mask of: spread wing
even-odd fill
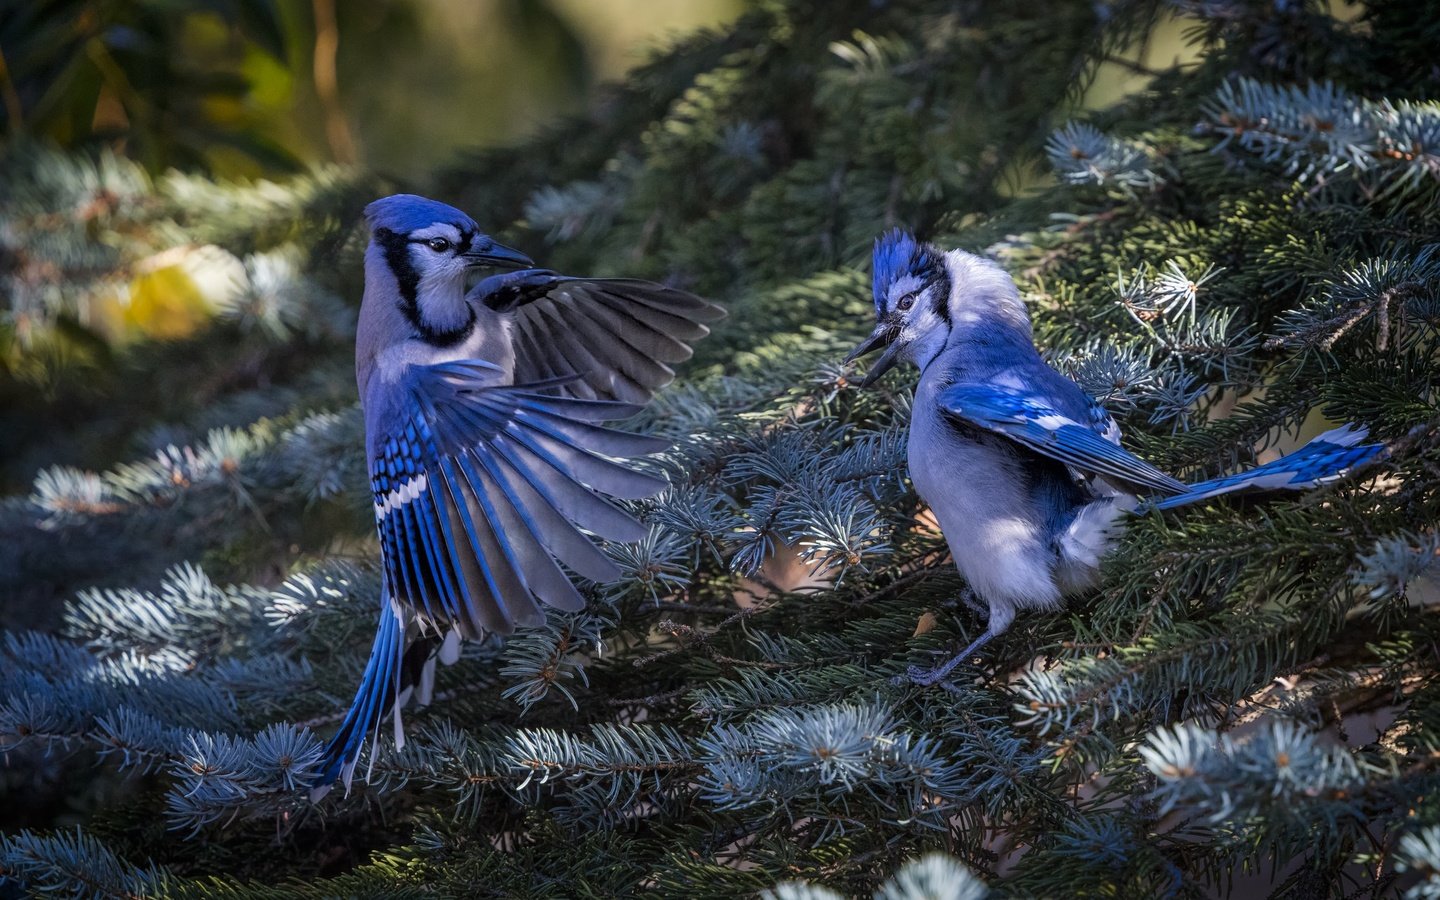
[[[690,344],[710,333],[706,323],[724,318],[724,309],[690,293],[639,279],[587,279],[566,277],[541,269],[495,275],[478,283],[471,296],[495,309],[514,309],[513,344],[516,356],[514,378],[518,382],[573,378],[557,390],[562,396],[643,403],[674,377],[673,365],[687,360],[692,355]]]
[[[559,563],[592,580],[611,581],[620,573],[587,534],[623,542],[641,539],[644,527],[607,497],[635,499],[650,496],[666,486],[664,480],[626,467],[620,460],[665,449],[665,441],[602,427],[595,423],[632,416],[639,407],[611,401],[575,399],[541,392],[567,384],[556,380],[514,385],[493,384],[499,368],[477,359],[410,367],[400,383],[383,387],[367,401],[373,430],[368,439],[375,513],[383,557],[382,605],[374,648],[351,708],[327,748],[312,797],[319,799],[338,778],[348,787],[364,741],[388,715],[394,717],[397,746],[404,746],[399,715],[412,687],[419,687],[423,703],[433,682],[434,648],[444,638],[438,659],[452,663],[458,656],[458,639],[512,632],[517,624],[538,624],[545,619],[539,603],[565,610],[579,610],[585,602]]]
[[[471,639],[489,632],[511,633],[516,624],[538,624],[544,617],[535,600],[567,611],[582,608],[583,600],[556,560],[589,579],[612,580],[619,572],[579,528],[603,538],[630,542],[644,535],[639,523],[604,496],[632,499],[650,496],[665,487],[663,479],[633,470],[617,460],[664,450],[667,442],[602,427],[594,423],[633,415],[638,409],[628,404],[550,396],[539,393],[557,382],[508,385],[488,384],[496,368],[477,359],[411,367],[402,385],[404,415],[392,416],[388,431],[373,441],[372,480],[385,572],[392,598],[444,632],[452,626]]]
[[[1077,470],[1167,495],[1185,493],[1188,487],[1120,447],[1114,438],[1118,436],[1108,415],[1101,419],[1092,408],[1084,423],[1064,414],[1042,397],[1005,387],[980,384],[956,384],[940,393],[940,403],[948,415],[969,425],[1001,435],[1032,451],[1057,460]]]

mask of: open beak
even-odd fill
[[[492,241],[478,243],[462,255],[469,267],[490,267],[516,269],[534,267],[533,261],[523,253]]]
[[[845,360],[845,364],[850,364],[861,357],[882,348],[887,348],[885,353],[874,363],[858,386],[862,388],[868,387],[896,364],[902,344],[895,343],[901,328],[897,325],[881,321],[867,338],[849,354]]]

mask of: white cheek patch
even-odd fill
[[[383,520],[390,513],[406,503],[413,501],[427,489],[428,484],[426,475],[422,474],[404,482],[399,486],[388,493],[381,502],[375,504],[375,513],[377,520]]]
[[[420,273],[417,289],[417,303],[420,316],[426,326],[438,332],[447,332],[466,327],[474,314],[465,299],[465,283],[466,267],[463,260],[452,255],[436,254],[424,248],[424,244],[416,244],[411,246],[416,271]]]
[[[928,305],[918,305],[912,310],[900,338],[908,344],[906,353],[910,361],[923,368],[933,361],[944,348],[950,330],[944,321],[934,313]]]
[[[429,250],[422,244],[416,244],[412,250],[412,260],[421,284],[429,286],[441,285],[456,279],[464,279],[467,270],[465,261],[449,253],[439,254]]]

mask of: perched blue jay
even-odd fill
[[[988,630],[949,662],[930,671],[912,667],[909,677],[918,684],[935,684],[989,640],[1006,630],[1019,609],[1057,610],[1063,598],[1093,586],[1120,517],[1145,501],[1144,508],[1172,508],[1248,489],[1304,489],[1332,481],[1383,453],[1382,445],[1361,443],[1367,431],[1347,426],[1324,433],[1288,455],[1245,472],[1187,486],[1122,449],[1118,425],[1097,402],[1043,360],[1034,346],[1029,317],[1011,277],[994,262],[962,251],[944,252],[895,229],[877,239],[873,257],[873,289],[878,325],[846,362],[885,348],[860,385],[865,387],[901,360],[921,368],[906,452],[913,485],[938,520],[955,562],[971,591],[988,605]]]
[[[542,605],[578,611],[585,603],[560,563],[589,580],[609,581],[620,573],[591,537],[631,542],[644,536],[640,524],[607,497],[632,499],[650,496],[665,487],[665,480],[629,468],[619,460],[657,452],[667,443],[595,424],[631,416],[674,375],[670,365],[684,360],[724,310],[688,293],[640,280],[571,278],[532,268],[489,276],[466,292],[467,275],[477,267],[529,267],[530,259],[489,239],[470,217],[451,206],[410,194],[375,200],[365,210],[370,230],[356,349],[356,376],[366,424],[366,448],[382,555],[382,611],[373,650],[351,709],[329,745],[314,792],[318,800],[338,778],[349,787],[363,742],[388,715],[394,722],[396,743],[404,745],[399,712],[414,690],[422,704],[430,700],[436,659],[449,665],[458,658],[460,641],[544,622]]]

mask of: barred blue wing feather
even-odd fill
[[[1118,423],[1103,406],[1092,398],[1087,398],[1089,424],[1092,429],[1104,439],[1118,446],[1120,443],[1121,433]]]
[[[1125,450],[1097,430],[1098,421],[1079,421],[1063,413],[1043,397],[998,385],[962,383],[948,387],[938,396],[943,410],[950,417],[972,426],[1001,435],[1032,451],[1054,459],[1085,473],[1104,476],[1136,487],[1145,492],[1156,492],[1167,495],[1185,493],[1186,486]]]
[[[1296,450],[1280,458],[1245,471],[1189,485],[1186,494],[1164,499],[1153,504],[1154,508],[1165,509],[1186,505],[1230,493],[1249,490],[1304,490],[1339,480],[1348,476],[1355,468],[1383,457],[1385,450],[1384,444],[1362,443],[1368,435],[1368,429],[1347,424],[1320,435]]]
[[[1364,432],[1350,427],[1330,432],[1282,459],[1242,473],[1186,485],[1123,449],[1116,421],[1077,384],[1045,361],[1034,345],[1030,318],[1015,281],[995,262],[960,250],[944,251],[895,229],[876,240],[873,258],[875,327],[846,361],[884,350],[860,387],[899,361],[920,366],[906,451],[913,484],[945,534],[954,561],[968,588],[989,610],[987,629],[957,656],[930,671],[911,668],[910,680],[925,685],[938,683],[988,641],[1006,630],[1020,610],[1056,610],[1064,598],[1091,589],[1100,581],[1101,561],[1118,537],[1129,512],[1176,507],[1240,490],[1303,489],[1338,479],[1385,452],[1379,445],[1363,444]]]
[[[536,392],[564,381],[511,385],[490,384],[493,366],[473,360],[410,367],[400,389],[408,398],[403,407],[414,411],[399,432],[379,444],[375,508],[395,600],[439,626],[454,626],[471,639],[488,632],[510,633],[517,624],[536,624],[544,618],[534,598],[562,609],[578,609],[583,602],[556,559],[595,578],[612,578],[617,571],[576,525],[604,538],[626,541],[642,537],[642,526],[606,497],[634,499],[652,495],[665,486],[663,479],[633,469],[618,460],[663,450],[666,442],[597,425],[597,421],[629,417],[636,407],[621,403],[546,396]]]
[[[517,382],[537,382],[558,379],[547,392],[563,396],[642,403],[675,377],[671,366],[692,356],[690,343],[709,334],[708,324],[725,317],[722,308],[687,292],[639,279],[588,279],[563,276],[540,269],[495,275],[478,283],[470,296],[494,308],[507,309],[514,305],[513,338],[516,356],[514,377]]]
[[[636,499],[653,495],[666,485],[662,478],[632,469],[620,461],[665,449],[665,441],[600,426],[598,422],[629,417],[638,409],[627,403],[551,396],[542,392],[569,384],[575,376],[519,385],[494,384],[498,367],[477,359],[413,367],[372,401],[372,481],[387,603],[371,662],[344,727],[331,743],[326,774],[349,781],[364,737],[392,709],[398,718],[402,668],[395,658],[417,637],[434,641],[453,632],[470,639],[544,621],[541,605],[576,611],[585,602],[560,563],[582,576],[601,581],[615,578],[619,572],[590,536],[626,542],[641,539],[644,527],[609,498]]]

